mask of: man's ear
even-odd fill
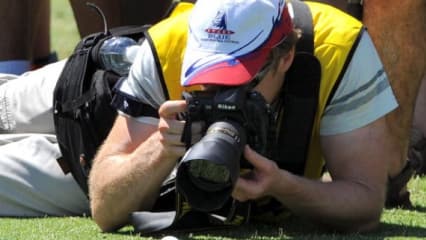
[[[288,70],[291,66],[293,62],[295,54],[295,47],[293,47],[288,53],[287,55],[283,56],[280,60],[278,69],[281,71],[287,72]]]

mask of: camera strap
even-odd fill
[[[293,63],[286,75],[283,87],[281,91],[281,106],[278,110],[278,116],[277,121],[278,125],[277,138],[277,143],[273,158],[280,167],[296,174],[303,175],[309,147],[318,101],[321,76],[321,66],[318,59],[314,55],[314,35],[312,21],[312,15],[307,5],[300,1],[292,1],[291,3],[294,10],[294,20],[295,27],[302,30],[302,35],[296,46],[296,51]]]
[[[181,142],[185,143],[186,150],[188,150],[190,148],[192,139],[192,130],[191,132],[192,124],[192,120],[190,114],[180,113],[178,117],[178,118],[183,119],[185,119],[185,123],[182,136],[181,137]],[[191,96],[189,93],[185,92],[182,93],[184,98],[185,99],[191,98]]]
[[[230,199],[224,207],[216,211],[207,213],[193,209],[184,198],[183,196],[177,193],[175,185],[175,178],[168,181],[162,186],[160,196],[154,206],[152,211],[142,211],[130,213],[130,221],[133,226],[135,232],[143,234],[158,234],[168,232],[201,231],[226,228],[238,226],[248,222],[248,217],[251,211],[251,203],[247,202],[243,203]]]

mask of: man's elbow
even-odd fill
[[[98,226],[101,230],[103,232],[112,232],[117,230],[123,226],[124,226],[126,220],[122,220],[118,217],[114,216],[113,211],[102,208],[100,204],[95,203],[91,202],[91,214],[94,221]]]
[[[363,233],[370,232],[374,230],[379,226],[381,218],[381,216],[383,208],[378,208],[374,210],[372,210],[364,216],[355,221],[345,225],[346,226],[341,226],[340,230],[343,232],[348,233]]]
[[[114,200],[110,199],[111,195],[107,186],[107,184],[95,184],[93,177],[89,179],[89,186],[90,206],[92,218],[99,227],[103,232],[109,232],[114,231],[118,229],[124,225],[127,220],[124,216],[123,218],[118,205],[114,204]]]
[[[379,201],[379,202],[374,210],[372,210],[370,216],[369,214],[369,218],[363,223],[365,224],[361,224],[360,228],[358,232],[369,232],[376,229],[379,226],[380,222],[384,207],[384,199],[381,200],[383,201]]]
[[[374,230],[378,227],[380,223],[380,219],[375,219],[373,220],[361,222],[357,224],[353,224],[350,226],[346,226],[339,230],[341,231],[341,232],[349,234],[356,233],[366,233],[370,232]]]
[[[360,225],[357,230],[352,232],[363,233],[370,232],[374,230],[379,226],[380,222],[380,217],[376,218],[369,221],[365,221],[367,222],[360,224]]]
[[[349,224],[348,228],[349,232],[355,232],[360,233],[373,231],[379,226],[381,218],[384,208],[386,195],[384,190],[373,189],[369,189],[367,199],[369,200],[363,202],[363,207],[360,207],[358,213],[354,219],[354,224]]]
[[[101,230],[103,232],[110,232],[114,230],[114,226],[104,217],[103,216],[103,215],[99,213],[99,211],[93,209],[93,206],[92,209],[92,213],[91,211],[92,217],[94,221],[98,226]]]

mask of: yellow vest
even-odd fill
[[[170,100],[175,100],[182,99],[181,93],[185,90],[191,90],[195,88],[185,88],[180,85],[181,68],[186,47],[187,38],[188,22],[189,13],[194,4],[190,3],[180,2],[175,8],[171,15],[166,19],[151,27],[148,31],[153,48],[154,56],[160,62],[156,69],[162,69],[159,75],[163,82],[163,87],[167,88],[165,92],[169,97]]]
[[[315,119],[307,161],[304,175],[310,178],[320,178],[324,162],[322,152],[320,148],[320,138],[319,133],[320,125],[320,121],[325,109],[327,103],[333,93],[333,88],[337,87],[338,82],[343,76],[345,69],[345,65],[352,49],[356,47],[355,44],[362,30],[362,23],[350,16],[334,8],[324,4],[313,2],[306,2],[311,10],[314,28],[314,54],[321,63],[321,70],[322,74],[321,78],[319,100],[319,104]]]
[[[361,32],[362,24],[354,18],[351,17],[336,9],[320,3],[310,2],[306,2],[312,13],[314,29],[314,54],[321,63],[321,72],[322,72],[319,98],[319,104],[315,119],[305,171],[304,175],[310,178],[319,178],[324,163],[319,142],[319,130],[321,117],[334,88],[340,78],[351,50]],[[182,91],[195,89],[184,89],[180,84],[181,67],[185,50],[188,26],[188,18],[192,8],[193,4],[189,3],[180,3],[173,12],[170,17],[155,25],[149,29],[150,40],[153,47],[154,56],[157,58],[159,64],[157,67],[162,70],[159,74],[162,79],[166,94],[168,94],[169,99],[181,99],[181,95]]]

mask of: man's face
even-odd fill
[[[286,72],[287,72],[293,62],[294,58],[295,48],[293,47],[286,55],[279,58],[278,63],[269,69],[260,80],[255,89],[255,90],[259,92],[263,95],[267,102],[272,103],[278,95],[284,82]]]
[[[285,74],[290,67],[294,59],[294,54],[295,50],[293,46],[293,48],[288,54],[280,58],[278,63],[274,68],[270,68],[260,79],[255,80],[260,82],[253,88],[263,95],[268,102],[272,102],[278,94],[284,82]],[[216,91],[222,88],[226,88],[226,86],[218,85],[207,84],[200,87],[204,91]]]

